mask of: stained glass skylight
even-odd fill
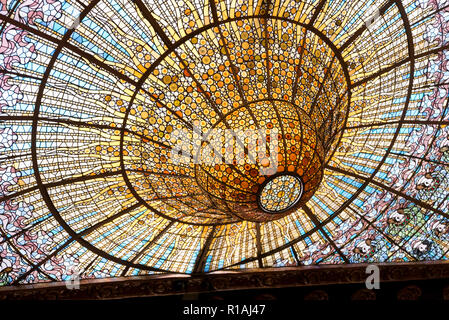
[[[447,260],[449,247],[449,197],[448,61],[449,0],[366,1],[254,0],[0,0],[0,286],[66,280],[76,273],[83,279],[173,273],[198,273],[225,270],[307,265]]]

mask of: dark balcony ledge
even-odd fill
[[[195,275],[173,274],[81,280],[79,289],[68,289],[65,282],[52,282],[24,285],[0,287],[0,300],[31,299],[43,300],[66,299],[113,299],[175,295],[215,292],[235,290],[262,289],[296,287],[306,287],[327,285],[364,283],[369,275],[366,271],[367,264],[355,264],[351,265],[333,265],[268,268],[240,271],[222,271]],[[418,280],[449,279],[449,262],[430,262],[390,263],[376,264],[380,270],[380,282],[397,282]]]

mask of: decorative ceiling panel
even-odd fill
[[[170,273],[202,273],[220,270],[309,265],[447,260],[449,246],[449,179],[448,58],[449,2],[432,0],[377,1],[221,0],[100,0],[0,0],[0,285],[70,280],[75,274],[83,279]]]

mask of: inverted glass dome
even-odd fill
[[[1,0],[0,13],[0,285],[6,285],[67,280],[77,273],[82,279],[170,273],[202,273],[225,270],[306,265],[446,260],[449,247],[448,184],[447,168],[449,163],[448,94],[449,82],[448,59],[449,1],[430,0],[378,1],[163,0],[90,0]]]

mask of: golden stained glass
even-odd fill
[[[289,174],[282,174],[271,178],[273,179],[268,180],[261,190],[259,197],[259,201],[260,207],[268,213],[277,214],[293,207],[298,203],[302,195],[303,189],[302,181],[297,176]]]

